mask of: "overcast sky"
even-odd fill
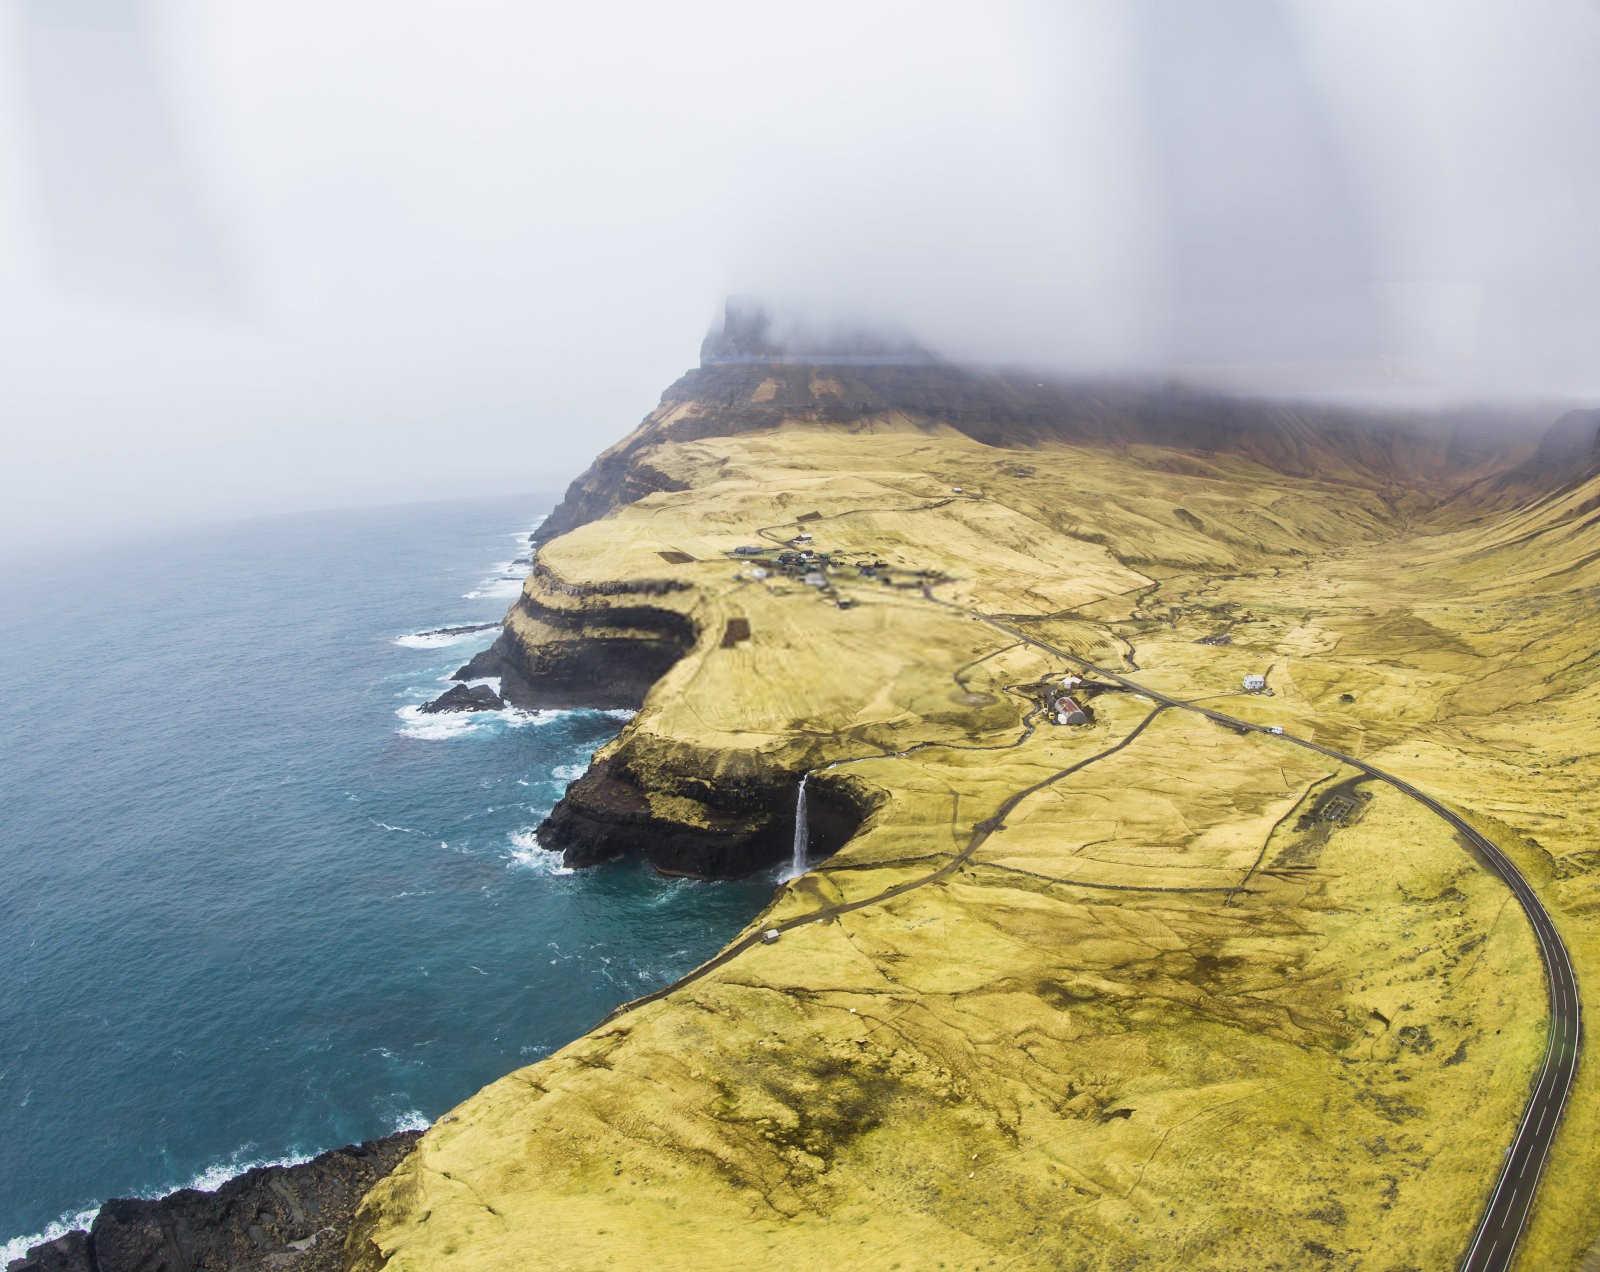
[[[560,4],[423,0],[5,0],[0,12],[0,532],[8,551],[64,537],[262,511],[558,487],[636,421],[694,357],[705,327],[728,290],[793,297],[817,309],[897,321],[954,356],[1087,370],[1174,373],[1259,389],[1425,398],[1532,396],[1600,400],[1600,7],[1591,0],[1059,0],[1048,3]]]

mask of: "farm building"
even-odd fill
[[[1263,691],[1266,687],[1266,677],[1261,674],[1252,673],[1244,675],[1242,684],[1245,691],[1255,693]]]
[[[1053,706],[1056,723],[1060,725],[1082,725],[1090,722],[1086,712],[1075,699],[1066,695],[1061,695],[1055,699]]]

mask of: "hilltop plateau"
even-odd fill
[[[500,636],[461,676],[499,675],[511,703],[638,707],[539,831],[574,866],[634,853],[665,871],[714,877],[776,866],[791,855],[799,810],[809,865],[725,953],[677,986],[622,1010],[553,1057],[504,1077],[439,1120],[363,1205],[346,1251],[354,1269],[861,1267],[1443,1267],[1466,1251],[1542,1061],[1550,1018],[1535,932],[1474,837],[1338,753],[1416,784],[1512,860],[1553,916],[1585,985],[1599,974],[1595,605],[1600,574],[1600,483],[1579,421],[1514,446],[1468,419],[1399,419],[1153,388],[1070,384],[928,364],[860,366],[753,357],[711,363],[681,379],[635,432],[599,457],[537,534],[537,563]],[[1520,1248],[1524,1267],[1576,1266],[1600,1230],[1584,1149],[1600,1130],[1596,1077],[1584,1061]]]

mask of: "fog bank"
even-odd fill
[[[408,1],[248,5],[239,0],[17,0],[0,26],[0,410],[11,486],[0,519],[7,551],[72,534],[269,510],[552,487],[628,428],[686,366],[725,293],[754,293],[893,327],[950,356],[1080,371],[1168,375],[1253,390],[1414,402],[1490,398],[1600,400],[1600,242],[1590,224],[1600,200],[1600,9],[1585,0],[1382,4],[1374,0],[1078,0],[1070,5],[926,3],[557,7]]]

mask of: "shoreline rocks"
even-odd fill
[[[420,632],[414,634],[414,638],[457,636],[477,633],[497,629],[501,624],[494,622],[482,623],[443,627]]]
[[[344,1246],[356,1208],[367,1191],[400,1162],[422,1133],[405,1130],[379,1139],[333,1149],[299,1165],[257,1167],[225,1183],[213,1193],[186,1188],[156,1199],[115,1199],[104,1204],[88,1230],[76,1230],[34,1248],[8,1265],[6,1272],[261,1272],[337,1272],[344,1267]]]
[[[502,710],[506,704],[500,695],[487,685],[456,684],[419,709],[423,714],[435,714]]]

